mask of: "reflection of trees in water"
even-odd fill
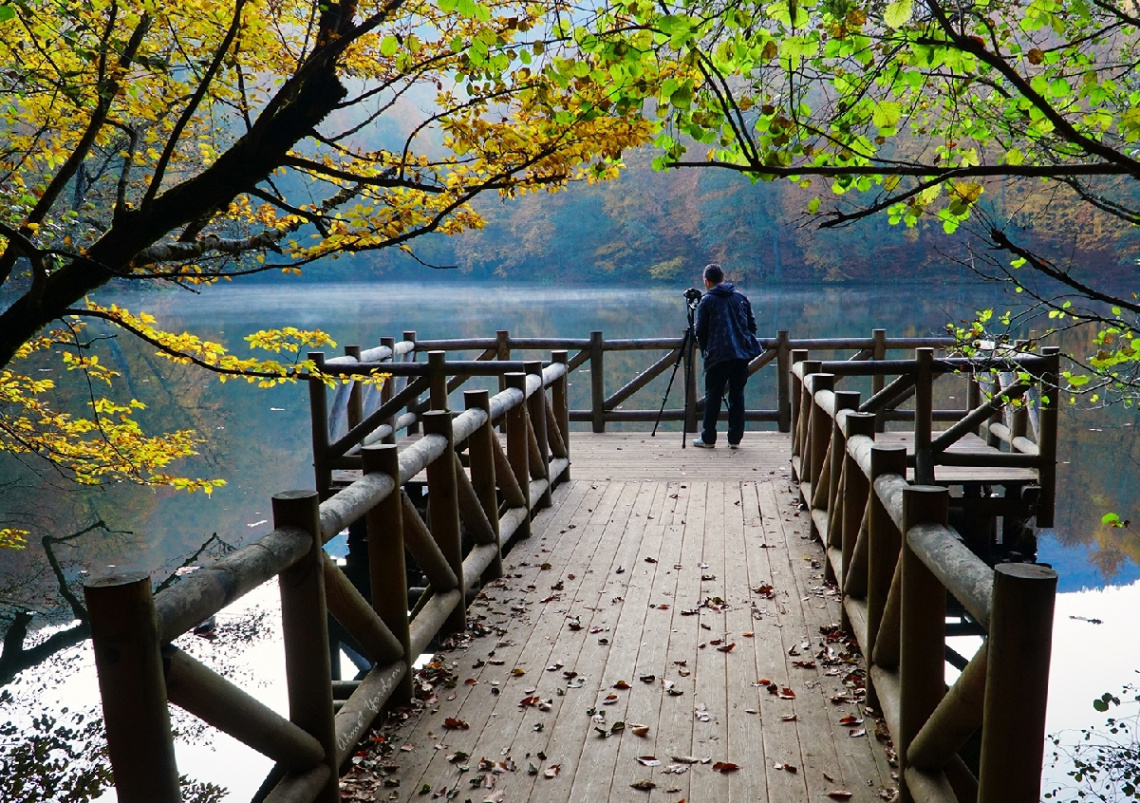
[[[81,544],[87,539],[130,536],[127,532],[110,530],[101,520],[63,537],[42,537],[43,566],[29,575],[12,574],[0,592],[0,622],[7,625],[0,654],[0,713],[0,761],[6,780],[0,787],[0,803],[79,802],[95,799],[112,783],[99,704],[79,710],[58,706],[53,693],[66,679],[86,670],[83,650],[73,649],[89,638],[88,614],[82,600]],[[242,667],[239,658],[246,648],[274,632],[278,617],[270,610],[259,608],[210,622],[178,640],[179,646],[227,678],[256,680],[252,672]],[[155,586],[155,593],[177,582],[179,578],[235,549],[214,534],[193,551],[170,560],[156,574],[162,578]],[[172,726],[179,741],[211,743],[212,730],[180,709],[172,709]],[[224,799],[226,789],[183,777],[183,801],[210,803]],[[56,622],[60,627],[30,627],[41,613],[45,624]],[[49,581],[55,584],[52,597],[45,592]]]

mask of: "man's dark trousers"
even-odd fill
[[[701,440],[705,443],[714,444],[717,438],[716,428],[721,408],[721,402],[726,384],[729,391],[728,427],[727,438],[729,445],[740,444],[745,428],[745,400],[744,391],[748,376],[748,361],[743,359],[732,359],[722,361],[706,367],[705,374],[706,399],[702,422]]]

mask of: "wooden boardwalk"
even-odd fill
[[[554,506],[534,520],[532,538],[516,545],[506,560],[507,576],[485,588],[469,609],[473,633],[440,652],[418,686],[425,703],[384,727],[377,751],[357,756],[355,769],[342,779],[345,799],[496,801],[876,801],[890,798],[895,784],[872,718],[863,718],[861,660],[839,632],[840,605],[835,591],[823,583],[822,548],[808,539],[809,517],[799,510],[790,480],[788,435],[748,432],[741,450],[680,448],[680,434],[573,434],[572,480],[554,492]]]

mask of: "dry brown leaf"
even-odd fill
[[[629,728],[630,730],[635,736],[644,737],[648,735],[650,728],[646,725],[638,723],[630,723]]]
[[[717,762],[713,764],[712,769],[717,772],[728,773],[736,771],[740,769],[738,764],[730,762]]]
[[[853,795],[852,792],[845,790],[832,790],[827,793],[828,797],[833,799],[846,801],[851,799]]]
[[[630,784],[630,787],[642,791],[649,791],[656,788],[656,784],[650,779],[639,779]]]

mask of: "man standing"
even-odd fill
[[[703,355],[706,396],[701,435],[693,441],[693,447],[710,448],[715,446],[717,435],[716,428],[726,384],[728,388],[728,423],[727,439],[730,450],[737,448],[743,436],[745,407],[744,389],[748,378],[748,362],[760,354],[761,348],[755,336],[757,327],[749,300],[735,289],[733,283],[724,280],[724,274],[720,264],[712,263],[703,268],[703,278],[707,293],[701,298],[696,311],[696,338]]]

